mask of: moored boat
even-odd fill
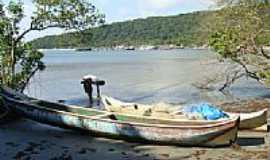
[[[239,122],[239,116],[211,124],[204,124],[194,123],[191,121],[185,121],[176,124],[173,122],[167,121],[162,123],[158,120],[150,120],[134,116],[129,116],[96,110],[94,109],[86,109],[82,107],[76,107],[35,99],[13,91],[13,90],[1,88],[0,95],[3,98],[5,105],[18,114],[29,119],[54,126],[80,129],[88,131],[94,135],[100,135],[121,138],[128,140],[130,140],[168,144],[190,146],[205,146],[212,147],[229,145],[236,141]]]
[[[173,121],[180,121],[185,120],[188,118],[182,114],[178,114],[181,113],[176,111],[180,109],[176,106],[174,106],[167,104],[157,104],[149,105],[134,103],[127,103],[107,96],[103,96],[102,99],[104,106],[107,111],[113,112],[117,112],[123,114],[134,114],[144,116],[149,118],[170,119]],[[240,124],[239,129],[242,130],[248,130],[267,131],[267,115],[268,109],[263,109],[263,110],[255,112],[247,113],[237,113],[225,112],[230,116],[228,117],[235,116],[240,116]],[[195,121],[205,123],[213,123],[213,121],[199,120],[192,120]],[[215,120],[218,121],[220,120]]]
[[[268,130],[267,121],[267,115],[268,109],[264,109],[256,112],[246,113],[235,113],[227,112],[229,115],[238,116],[240,117],[240,122],[239,129],[244,130],[264,131],[266,131]]]
[[[92,48],[78,48],[74,50],[78,52],[83,52],[92,51]]]

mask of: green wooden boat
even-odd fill
[[[239,123],[239,117],[237,116],[233,118],[215,123],[211,124],[206,124],[194,123],[191,121],[185,121],[176,124],[172,121],[167,121],[151,120],[140,117],[123,115],[119,114],[114,114],[110,112],[101,111],[93,109],[87,109],[83,107],[77,107],[35,99],[7,88],[0,88],[0,95],[4,100],[5,106],[16,113],[24,117],[37,122],[59,127],[85,130],[96,136],[104,136],[123,139],[132,141],[149,142],[156,144],[167,144],[187,146],[203,146],[212,147],[229,145],[235,142],[237,138],[237,134]]]

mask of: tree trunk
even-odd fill
[[[11,80],[11,85],[13,86],[15,82],[14,83],[15,75],[15,67],[16,63],[15,50],[16,46],[15,43],[14,34],[16,33],[15,29],[16,25],[15,27],[15,22],[13,22],[12,29],[11,45],[11,67],[10,65],[11,69],[11,74],[10,72],[11,76],[10,74],[11,78],[10,76]]]
[[[13,85],[15,74],[15,50],[14,41],[12,40],[11,55],[11,81]]]

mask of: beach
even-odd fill
[[[244,0],[170,0],[100,1],[76,0],[0,0],[0,160],[270,160],[270,27],[270,0],[250,1]]]
[[[209,73],[209,68],[213,68],[213,66],[204,65],[206,61],[213,59],[209,51],[177,50],[172,51],[154,51],[150,53],[139,52],[117,53],[70,53],[58,51],[51,51],[45,54],[45,61],[47,65],[47,70],[37,75],[26,90],[26,93],[34,97],[53,101],[64,100],[71,104],[84,105],[88,102],[87,98],[80,83],[80,78],[84,75],[90,73],[106,79],[106,84],[102,89],[102,93],[127,101],[134,101],[142,103],[153,103],[164,102],[176,104],[206,101],[213,102],[227,111],[240,112],[248,112],[257,111],[264,108],[270,108],[269,94],[269,90],[254,82],[255,81],[245,80],[233,86],[231,90],[235,97],[231,98],[225,97],[220,94],[212,93],[205,97],[191,84],[196,80]],[[89,133],[70,130],[53,127],[41,124],[25,119],[18,119],[0,124],[0,160],[64,160],[87,160],[102,159],[106,160],[133,159],[139,160],[142,159],[151,160],[158,159],[163,160],[167,159],[176,160],[197,160],[201,159],[214,160],[237,160],[241,159],[245,160],[249,159],[270,160],[270,136],[269,132],[239,132],[237,143],[229,147],[215,148],[185,147],[179,146],[163,146],[152,144],[144,144],[91,136]]]
[[[255,159],[262,160],[269,160],[270,146],[270,132],[265,132],[243,131],[238,132],[238,138],[235,144],[231,146],[215,148],[197,147],[170,146],[129,142],[121,140],[110,139],[105,137],[96,137],[86,132],[63,129],[41,124],[29,120],[18,118],[20,119],[3,122],[0,126],[0,157],[4,160],[60,160],[93,160],[97,159],[108,160],[134,159],[139,160],[196,160],[204,159],[211,160],[251,160]],[[222,109],[233,112],[248,112],[257,111],[266,108],[270,109],[270,99],[255,99],[253,100],[245,100],[234,102],[224,102],[219,104]],[[268,111],[268,127],[269,129],[270,115]]]
[[[182,146],[161,146],[150,144],[132,143],[119,140],[115,140],[99,137],[93,137],[85,133],[52,127],[27,120],[21,119],[22,120],[10,122],[6,124],[2,124],[0,130],[0,156],[2,160],[10,160],[14,159],[19,160],[76,160],[93,160],[97,159],[108,160],[132,159],[141,160],[139,159],[153,160],[158,159],[163,160],[167,159],[176,160],[196,160],[200,159],[215,160],[237,160],[241,159],[245,160],[250,159],[269,160],[270,146],[270,133],[244,132],[240,132],[237,143],[230,147],[216,148],[180,147]]]

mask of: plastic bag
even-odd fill
[[[195,104],[189,105],[184,107],[182,111],[189,119],[199,119],[212,120],[216,120],[222,118],[227,118],[228,116],[228,115],[217,107],[211,104],[207,103],[198,103],[200,104]]]

